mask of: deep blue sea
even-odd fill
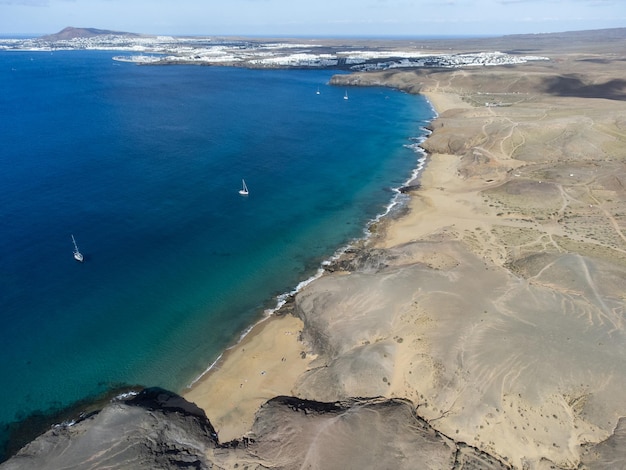
[[[396,194],[393,190],[408,180],[422,156],[409,146],[426,133],[423,128],[433,117],[432,107],[422,98],[383,88],[350,88],[348,101],[344,99],[345,89],[327,85],[335,70],[249,70],[236,68],[189,66],[141,66],[113,61],[114,52],[92,51],[0,52],[0,404],[0,425],[23,419],[33,413],[59,408],[119,385],[158,386],[180,392],[286,292],[317,273],[321,262],[364,233],[368,222],[385,211]],[[81,264],[72,259],[72,233],[86,260]],[[244,177],[251,193],[246,197],[237,194]]]

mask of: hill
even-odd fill
[[[69,40],[79,38],[89,38],[99,36],[126,36],[137,37],[141,35],[133,33],[99,29],[93,28],[78,28],[69,26],[65,28],[57,33],[43,36],[42,35],[41,39],[49,41]]]

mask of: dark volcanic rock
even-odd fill
[[[347,250],[336,260],[328,264],[324,269],[329,272],[344,271],[377,272],[386,267],[390,257],[391,256],[387,250],[383,250],[370,248],[356,248]]]
[[[39,469],[43,470],[114,469],[210,469],[214,468],[283,469],[303,468],[328,470],[357,468],[430,469],[504,469],[509,468],[495,458],[463,443],[458,443],[436,431],[416,414],[412,404],[407,400],[377,398],[325,403],[290,397],[275,397],[260,408],[252,429],[245,437],[223,444],[218,442],[216,433],[203,411],[175,394],[159,389],[148,389],[129,400],[112,402],[100,412],[72,425],[58,425],[27,445],[14,457],[0,466],[2,470]]]
[[[17,455],[0,466],[3,470],[26,469],[83,469],[87,468],[134,469],[171,469],[184,468],[203,469],[212,467],[205,455],[208,449],[217,446],[217,435],[203,411],[175,394],[159,389],[147,389],[130,400],[113,402],[98,413],[71,425],[57,425],[19,451]]]

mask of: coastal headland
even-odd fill
[[[189,444],[186,448],[169,441],[170,450],[195,456],[196,468],[499,468],[531,469],[620,468],[626,467],[626,186],[626,80],[622,77],[626,55],[626,29],[606,33],[539,35],[444,43],[460,52],[488,48],[548,58],[530,63],[458,68],[396,68],[333,76],[332,84],[344,86],[386,86],[426,95],[439,115],[431,125],[432,135],[421,145],[428,153],[424,171],[407,190],[411,198],[402,214],[377,222],[371,238],[350,250],[273,316],[258,324],[240,343],[229,349],[210,371],[180,395],[194,404],[193,419],[209,419],[200,427],[206,438],[196,445],[183,432],[166,434]],[[42,444],[41,437],[0,468],[25,468],[51,455],[63,455],[69,444]],[[58,433],[73,434],[77,447],[90,445],[94,427],[105,428],[111,409]],[[114,404],[118,414],[126,404]]]
[[[381,71],[334,76],[333,85],[388,86],[426,95],[439,114],[424,145],[429,159],[404,215],[381,222],[366,246],[296,295],[293,319],[278,318],[261,327],[225,357],[222,364],[184,395],[205,409],[223,438],[232,439],[251,427],[257,407],[277,393],[330,403],[359,396],[409,399],[418,415],[442,434],[491,454],[514,468],[575,468],[582,463],[592,468],[608,458],[593,446],[619,435],[626,409],[620,397],[626,386],[625,328],[626,242],[626,82],[619,75],[626,57],[613,44],[601,54],[595,41],[543,41],[538,37],[517,46],[548,57],[549,61],[502,67]],[[249,350],[251,343],[269,349],[263,356]],[[284,369],[279,390],[270,386]],[[245,389],[250,379],[259,380],[258,387]],[[223,396],[219,392],[230,379],[232,384]],[[624,443],[615,450],[626,459]],[[275,348],[276,337],[289,340]],[[259,374],[272,368],[272,377]],[[221,406],[236,397],[234,406]]]

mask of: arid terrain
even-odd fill
[[[623,394],[626,384],[626,191],[626,83],[621,74],[626,60],[623,30],[621,40],[575,34],[568,38],[514,37],[495,46],[549,57],[549,61],[514,66],[370,72],[335,76],[333,85],[388,86],[428,96],[439,114],[423,147],[429,152],[427,167],[413,188],[407,215],[380,223],[374,239],[297,295],[294,312],[303,322],[301,342],[296,341],[297,325],[290,325],[293,347],[280,346],[290,365],[306,350],[306,359],[292,367],[303,371],[294,383],[284,380],[279,388],[264,389],[265,378],[247,394],[239,378],[258,375],[259,365],[253,366],[241,348],[227,355],[223,366],[185,396],[204,407],[223,437],[240,435],[252,421],[251,411],[272,395],[285,394],[328,403],[353,397],[407,398],[423,419],[441,434],[495,456],[515,468],[613,468],[626,457],[620,422],[626,415]],[[230,376],[237,404],[225,411],[211,399]],[[292,366],[270,361],[277,373]],[[268,344],[261,332],[251,344]]]
[[[426,94],[440,114],[424,147],[430,154],[428,167],[412,197],[410,214],[383,227],[375,251],[379,265],[323,278],[296,299],[309,336],[324,338],[324,354],[299,381],[295,395],[330,401],[338,397],[379,395],[412,399],[420,415],[441,432],[498,456],[517,468],[540,468],[549,464],[575,469],[582,461],[591,466],[595,453],[586,452],[586,444],[599,442],[611,436],[626,412],[622,398],[626,383],[626,191],[626,81],[619,77],[626,57],[613,48],[602,54],[580,42],[577,49],[533,49],[552,59],[546,63],[498,68],[363,74],[337,77],[334,83],[383,84]]]
[[[372,239],[350,251],[298,294],[279,315],[259,324],[240,344],[227,351],[216,367],[182,396],[202,408],[209,420],[199,444],[180,432],[177,443],[159,443],[155,424],[142,425],[152,446],[186,458],[198,468],[426,468],[605,469],[626,468],[626,116],[626,29],[599,32],[522,36],[459,42],[441,41],[419,46],[432,50],[499,50],[546,56],[550,60],[516,65],[454,69],[399,69],[334,76],[332,84],[344,86],[388,86],[427,96],[439,114],[424,145],[429,155],[423,174],[407,188],[411,199],[403,213],[376,224]],[[70,445],[38,442],[0,468],[30,468],[49,454],[69,456]],[[94,455],[88,431],[72,430],[84,455]],[[92,426],[106,427],[111,410],[91,418]],[[115,462],[115,445],[99,453],[102,462]],[[143,435],[130,425],[129,449]],[[150,407],[150,424],[160,414]],[[134,468],[150,468],[140,460]]]

